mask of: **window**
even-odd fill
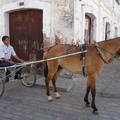
[[[87,44],[93,44],[94,42],[95,40],[96,42],[96,25],[97,27],[96,20],[96,16],[95,18],[94,14],[90,13],[86,13],[85,15],[84,24],[84,43]]]
[[[111,39],[110,38],[110,24],[111,23],[107,22],[105,28],[105,40]]]
[[[115,37],[118,37],[118,29],[119,28],[115,27]]]
[[[120,0],[115,0],[118,4],[119,6],[120,4]]]
[[[85,31],[84,39],[85,37],[85,42],[86,44],[90,44],[91,40],[90,42],[91,32],[91,18],[87,15],[85,15],[85,29],[84,33]]]

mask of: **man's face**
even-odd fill
[[[6,38],[3,42],[5,45],[9,45],[10,43],[10,38],[8,38],[10,37]]]

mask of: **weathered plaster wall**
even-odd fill
[[[105,22],[109,22],[111,26],[111,31],[110,38],[115,37],[115,27],[118,27],[118,36],[120,36],[120,5],[118,5],[114,0],[67,0],[0,0],[0,29],[0,37],[5,34],[9,34],[9,12],[17,10],[26,9],[42,9],[43,11],[43,30],[44,42],[46,45],[50,44],[54,44],[55,42],[55,36],[56,36],[61,40],[57,40],[56,42],[66,43],[70,43],[74,42],[75,43],[79,42],[80,43],[84,43],[84,39],[85,19],[85,13],[89,13],[95,17],[94,27],[95,25],[93,40],[99,41],[104,40],[105,36]],[[24,6],[19,6],[19,2],[23,2],[22,1],[25,3]]]
[[[52,24],[51,14],[52,16],[51,12],[52,14],[52,4],[51,0],[2,0],[0,4],[0,29],[1,27],[0,32],[0,38],[1,39],[1,36],[6,35],[4,34],[9,35],[9,13],[12,11],[28,9],[38,9],[43,10],[43,36],[45,41],[48,40],[46,41],[50,40],[51,36],[52,27],[53,29],[51,22]],[[19,5],[20,2],[24,2],[24,5],[22,6]],[[0,41],[1,44],[1,40]]]
[[[60,39],[62,44],[63,43],[71,43],[71,40],[72,42],[74,38],[72,37],[74,37],[73,32],[73,24],[74,26],[73,22],[74,18],[73,20],[74,16],[74,1],[72,0],[54,0],[54,22],[55,20],[54,31],[55,35],[57,35]]]
[[[3,4],[8,4],[9,3],[19,1],[17,0],[0,0],[0,4],[5,5]]]
[[[94,33],[93,40],[97,41],[101,41],[105,39],[105,23],[108,22],[110,23],[110,38],[112,38],[116,37],[115,34],[115,27],[119,28],[118,29],[118,35],[116,36],[120,36],[120,5],[119,5],[114,1],[116,0],[74,0],[74,32],[74,41],[75,43],[79,42],[80,43],[84,43],[84,38],[85,20],[85,14],[88,13],[89,13],[95,16],[94,31]]]

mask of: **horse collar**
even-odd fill
[[[116,55],[115,55],[107,50],[101,47],[97,44],[95,44],[97,51],[98,51],[101,58],[104,62],[105,63],[107,64],[112,62],[114,59],[115,57],[116,59]],[[112,58],[108,60],[107,59],[103,52],[100,50],[103,50],[113,56],[112,57]]]

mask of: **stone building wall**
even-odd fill
[[[88,15],[94,16],[95,20],[95,21],[92,27],[94,27],[92,40],[97,41],[101,41],[105,40],[105,26],[107,22],[110,24],[110,37],[108,38],[113,38],[119,36],[120,36],[120,5],[118,4],[117,4],[116,0],[74,0],[74,40],[75,44],[78,40],[79,43],[84,43],[84,39],[85,21],[85,14],[90,14]],[[117,27],[117,35],[115,35],[115,27]]]
[[[52,11],[53,9],[52,4],[52,0],[0,0],[0,22],[1,20],[0,25],[0,38],[1,40],[1,36],[6,35],[4,34],[8,35],[10,34],[9,27],[9,13],[13,11],[17,11],[29,9],[34,9],[43,10],[43,33],[44,41],[46,41],[50,42],[50,39],[53,43],[53,39],[51,39],[52,29],[53,28],[51,22],[52,24]],[[22,2],[24,2],[24,5],[20,6],[21,1]],[[2,43],[0,39],[0,44]]]
[[[99,41],[104,40],[105,36],[105,26],[106,22],[110,22],[110,29],[111,33],[110,34],[110,38],[116,37],[115,33],[116,34],[115,28],[117,28],[117,36],[120,36],[120,5],[117,4],[116,0],[0,0],[0,40],[2,35],[7,34],[9,35],[9,12],[18,10],[31,9],[40,9],[44,10],[43,24],[43,28],[44,44],[48,46],[52,45],[56,43],[84,43],[84,39],[85,21],[85,15],[86,13],[90,15],[95,18],[95,21],[93,25],[93,35],[92,39],[96,41]],[[19,6],[19,2],[25,2],[24,6]],[[59,39],[56,39],[56,35],[57,37]]]
[[[54,0],[54,19],[55,17],[54,21],[55,19],[54,34],[58,36],[59,36],[59,37],[61,41],[61,43],[70,43],[72,42],[74,38],[72,37],[74,37],[73,32],[74,34],[73,30],[74,26],[74,2],[73,0]],[[58,40],[57,42],[59,42]]]

